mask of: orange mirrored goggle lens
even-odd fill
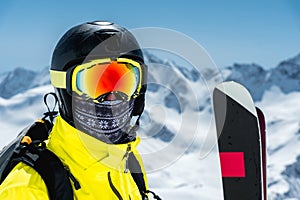
[[[79,70],[76,75],[75,86],[76,86],[75,91],[79,91],[78,93],[84,94],[93,99],[96,99],[105,94],[113,92],[119,92],[125,94],[129,99],[136,92],[139,87],[140,81],[140,77],[141,77],[139,68],[129,63],[122,63],[115,61],[110,62],[112,63],[96,64],[91,66],[83,69]]]

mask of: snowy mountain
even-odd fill
[[[276,86],[283,92],[286,94],[292,92],[296,91],[300,91],[300,53],[297,56],[281,62],[278,66],[274,68],[266,71],[263,67],[256,64],[235,64],[232,66],[226,68],[229,72],[225,78],[227,80],[233,80],[242,83],[247,86],[253,96],[254,100],[258,101],[262,99],[264,92],[270,89],[271,87]]]
[[[23,92],[29,89],[44,85],[46,85],[50,83],[49,75],[49,71],[48,67],[36,72],[37,71],[34,71],[18,67],[18,68],[14,69],[13,71],[0,74],[0,97],[7,99],[15,95]]]
[[[149,180],[150,186],[165,199],[222,199],[220,172],[215,145],[204,149],[202,144],[207,142],[206,138],[210,133],[210,127],[212,123],[212,111],[208,80],[212,80],[209,84],[216,84],[222,80],[216,76],[221,73],[223,80],[234,80],[245,85],[253,96],[256,103],[265,113],[267,122],[268,164],[268,198],[277,200],[286,199],[300,199],[300,149],[296,147],[300,146],[300,121],[299,117],[300,107],[296,106],[300,99],[300,54],[284,61],[274,68],[267,70],[256,64],[237,64],[224,68],[220,71],[210,70],[200,72],[195,68],[178,64],[171,60],[166,60],[150,53],[146,53],[146,60],[149,65],[148,90],[146,98],[146,108],[142,118],[140,133],[142,140],[140,151],[145,161],[146,168],[149,173]],[[1,137],[0,146],[4,146],[9,141],[23,128],[31,123],[45,112],[46,108],[43,104],[43,94],[53,90],[49,83],[48,68],[35,72],[21,68],[17,68],[13,71],[0,74],[0,123]],[[199,154],[208,156],[202,158]]]

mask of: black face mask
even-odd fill
[[[126,101],[120,100],[104,101],[100,103],[96,103],[90,100],[83,99],[75,96],[73,99],[73,113],[75,128],[103,142],[110,144],[120,144],[129,142],[134,140],[136,136],[135,132],[131,131],[130,120],[131,122],[134,100]]]

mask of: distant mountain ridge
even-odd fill
[[[255,101],[261,100],[264,92],[274,86],[278,87],[282,92],[287,93],[295,91],[300,91],[300,53],[294,57],[281,62],[276,67],[269,70],[265,70],[262,66],[255,64],[235,64],[232,66],[225,68],[225,70],[229,70],[228,76],[225,77],[226,80],[231,80],[239,82],[246,86],[247,86]]]
[[[49,68],[44,68],[39,71],[34,71],[27,69],[19,67],[12,71],[0,74],[0,97],[7,99],[8,99],[17,94],[28,90],[36,87],[45,85],[50,84],[49,72]]]
[[[225,67],[221,72],[225,80],[232,80],[241,83],[247,87],[252,95],[255,101],[261,100],[264,92],[274,86],[278,87],[282,92],[287,93],[294,91],[300,91],[300,54],[296,55],[296,56],[281,62],[274,68],[267,70],[257,64],[241,64],[235,63],[231,66]],[[50,84],[49,73],[49,67],[44,68],[39,71],[34,71],[19,67],[12,71],[0,74],[0,97],[8,99],[17,94],[36,87]],[[195,69],[188,69],[178,65],[171,61],[164,61],[156,56],[147,53],[146,56],[149,61],[153,63],[158,63],[177,68],[183,75],[187,79],[193,82],[197,81],[201,78],[201,74]],[[149,74],[149,78],[151,81],[151,71]],[[209,74],[205,74],[205,76],[209,76]],[[153,87],[149,89],[155,90]]]

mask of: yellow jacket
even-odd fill
[[[78,130],[71,126],[60,117],[57,117],[47,145],[48,149],[54,152],[69,169],[80,184],[81,188],[78,190],[73,189],[74,193],[74,199],[79,200],[100,200],[128,199],[132,200],[136,199],[140,200],[142,199],[137,186],[129,172],[125,173],[126,165],[126,153],[129,150],[134,153],[141,165],[143,172],[145,172],[139,155],[136,148],[139,142],[139,138],[136,140],[127,144],[111,145],[101,142]],[[45,200],[49,199],[46,186],[39,174],[32,168],[20,162],[11,172],[0,186],[0,200],[16,200],[20,199],[27,200],[35,200],[40,199]],[[144,176],[146,187],[148,189],[146,177]]]

